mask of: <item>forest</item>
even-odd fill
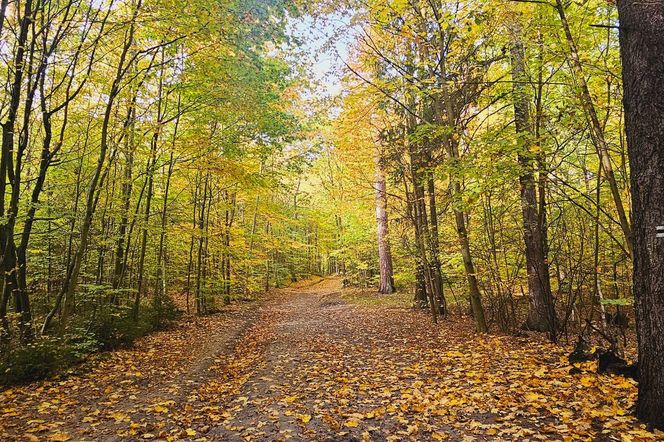
[[[459,440],[650,441],[664,438],[664,11],[662,0],[0,0],[0,274],[0,441],[137,440]]]

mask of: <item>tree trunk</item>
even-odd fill
[[[191,232],[187,271],[186,288],[186,303],[187,313],[190,314],[190,305],[191,283],[192,272],[194,263],[193,260],[193,256],[197,225],[197,218],[199,190],[201,183],[201,173],[197,172],[195,179],[195,183],[194,192],[192,200],[192,228]]]
[[[440,315],[447,315],[447,304],[444,295],[442,270],[442,266],[439,255],[440,251],[437,206],[436,202],[435,185],[433,170],[427,171],[427,190],[429,202],[430,244],[432,259],[432,266],[434,289],[435,294]]]
[[[521,169],[519,178],[523,225],[523,231],[529,294],[529,309],[525,326],[531,330],[549,332],[552,340],[556,340],[555,310],[550,286],[549,271],[544,245],[544,237],[538,211],[538,202],[534,166],[537,162],[538,149],[531,124],[528,85],[528,76],[526,72],[525,53],[519,24],[515,22],[512,36],[511,61],[513,84],[513,101],[518,147],[518,159]]]
[[[421,308],[426,308],[429,304],[426,291],[426,285],[424,273],[424,264],[420,254],[415,254],[415,279],[414,304]],[[414,233],[416,246],[418,246],[420,241],[420,230],[417,223],[415,205],[415,194],[409,190],[404,174],[403,178],[404,184],[404,189],[406,196],[407,214],[414,226]]]
[[[109,129],[115,100],[121,89],[121,82],[126,72],[125,62],[130,49],[133,44],[136,18],[141,6],[140,0],[133,12],[132,19],[128,29],[114,78],[105,108],[101,131],[99,152],[95,169],[91,179],[86,197],[86,209],[80,234],[80,241],[75,254],[67,269],[64,281],[53,308],[46,317],[41,329],[43,334],[48,328],[64,299],[64,318],[66,318],[67,309],[77,285],[82,263],[88,244],[90,231],[99,195],[99,188],[103,184],[110,162],[107,157],[109,145]]]
[[[118,229],[115,254],[115,258],[113,274],[111,283],[114,290],[120,289],[122,278],[124,271],[124,258],[127,251],[125,245],[129,221],[131,202],[131,196],[133,188],[133,174],[134,154],[135,116],[136,94],[133,94],[132,99],[128,107],[127,114],[123,127],[125,131],[125,156],[124,175],[122,187],[122,203],[121,216]],[[118,297],[115,291],[112,296],[112,300],[115,305],[118,301]]]
[[[376,208],[377,230],[380,275],[379,288],[379,293],[384,294],[390,294],[395,291],[393,275],[392,257],[390,248],[388,232],[387,197],[386,186],[386,182],[381,163],[380,155],[377,155],[376,162]]]
[[[208,186],[209,176],[206,174],[202,195],[203,199],[201,205],[200,213],[198,217],[198,240],[197,263],[196,288],[196,297],[197,313],[200,315],[206,313],[206,305],[204,293],[203,294],[202,280],[204,276],[203,271],[205,248],[205,237],[206,205],[208,193]]]
[[[468,284],[471,307],[476,324],[476,330],[482,334],[488,331],[481,294],[476,274],[475,266],[471,251],[466,219],[467,214],[460,204],[463,196],[462,188],[463,176],[454,176],[458,173],[454,171],[449,178],[458,239],[461,251],[466,277]],[[435,114],[439,124],[447,126],[455,135],[449,134],[443,138],[444,147],[448,155],[448,160],[454,169],[461,158],[459,146],[459,141],[464,130],[459,121],[460,109],[455,109],[455,104],[448,83],[446,58],[444,46],[444,40],[441,35],[440,43],[441,62],[439,68],[438,81],[441,93],[433,108]]]
[[[458,237],[461,248],[462,259],[470,293],[470,302],[476,324],[476,328],[478,332],[485,333],[488,331],[478,283],[475,271],[475,268],[471,253],[470,246],[464,213],[455,207],[454,211]],[[455,194],[461,191],[457,187]],[[458,187],[458,183],[455,185]]]
[[[0,261],[0,268],[4,274],[4,278],[0,308],[4,331],[8,335],[9,331],[6,319],[6,311],[9,298],[13,295],[15,299],[15,308],[19,316],[19,325],[22,341],[30,338],[31,313],[29,303],[19,295],[19,290],[16,272],[16,247],[14,237],[14,229],[17,216],[20,176],[16,176],[14,170],[15,130],[21,104],[21,96],[24,88],[23,79],[26,67],[25,56],[29,45],[34,53],[34,40],[30,45],[28,36],[34,13],[31,0],[26,0],[24,7],[23,16],[21,17],[16,44],[16,52],[14,62],[14,72],[9,94],[9,100],[6,120],[1,125],[3,131],[2,136],[0,160],[0,217],[5,218],[0,233],[0,246],[2,250],[2,257]],[[11,185],[10,206],[6,210],[5,203],[7,192],[6,185],[8,181]],[[21,149],[18,149],[16,170],[20,173]],[[2,4],[2,18],[4,23],[6,5]],[[30,109],[25,109],[25,118],[29,118]]]
[[[138,319],[141,299],[143,294],[145,277],[144,273],[144,269],[147,246],[148,235],[151,212],[151,206],[154,184],[154,170],[156,166],[156,154],[158,139],[158,135],[154,133],[151,143],[151,153],[146,168],[146,188],[147,190],[145,207],[143,217],[143,225],[141,231],[141,235],[137,273],[137,285],[132,312],[132,315],[135,320]]]
[[[633,206],[634,248],[634,287],[639,357],[639,391],[637,405],[637,416],[664,430],[664,326],[664,226],[664,203],[664,93],[664,4],[664,0],[651,0],[647,2],[632,0],[618,0],[620,19],[620,39],[623,68],[625,122],[631,171],[631,179]]]
[[[174,164],[174,154],[172,149],[170,155],[167,170],[166,181],[165,185],[161,215],[161,226],[159,243],[157,255],[157,274],[155,292],[155,296],[159,297],[158,301],[160,302],[166,294],[166,237],[169,193]],[[173,139],[173,143],[174,145],[177,132],[177,128],[178,124],[176,122],[176,127]]]

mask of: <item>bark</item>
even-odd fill
[[[440,249],[438,227],[438,219],[434,178],[433,171],[428,171],[427,176],[427,190],[429,202],[430,243],[432,260],[432,266],[434,289],[435,296],[436,296],[439,314],[443,315],[447,315],[447,304],[444,295],[442,271],[442,265],[439,257]]]
[[[426,285],[424,273],[424,264],[420,254],[419,253],[415,255],[415,280],[414,303],[421,308],[427,307],[429,303],[427,298]],[[407,200],[407,211],[408,217],[413,224],[414,228],[415,243],[419,252],[420,234],[420,230],[417,223],[415,209],[415,198],[414,193],[409,190],[409,186],[407,184],[405,174],[403,174],[404,190]]]
[[[1,0],[0,3],[0,37],[2,36],[2,32],[4,28],[4,24],[6,16],[7,9],[8,3],[9,5],[9,0]]]
[[[535,168],[539,147],[534,136],[530,115],[529,93],[527,84],[528,76],[526,72],[525,51],[519,24],[515,22],[512,33],[511,58],[513,85],[513,101],[518,147],[518,160],[522,170],[519,177],[525,252],[529,294],[529,307],[525,328],[545,332],[549,332],[552,340],[556,341],[556,325],[554,304],[550,286],[549,269],[544,245],[545,240],[538,210],[537,183],[535,177]]]
[[[664,236],[658,233],[658,226],[664,226],[664,93],[664,4],[664,0],[652,0],[647,2],[632,0],[619,0],[621,54],[623,65],[625,124],[631,170],[634,234],[634,287],[639,357],[639,390],[636,410],[637,416],[659,428],[664,430],[664,322]]]
[[[597,174],[597,184],[595,201],[596,207],[596,211],[594,215],[594,242],[593,246],[594,264],[594,284],[596,293],[600,308],[602,326],[605,331],[607,328],[607,314],[605,306],[603,302],[604,298],[603,292],[601,286],[600,273],[600,261],[599,257],[600,253],[600,230],[601,198],[601,186],[602,170],[600,165]]]
[[[133,319],[138,319],[140,304],[144,288],[144,269],[147,246],[150,217],[151,217],[151,208],[154,184],[154,172],[156,161],[157,135],[153,135],[151,143],[151,154],[146,167],[146,200],[143,217],[143,222],[141,234],[137,273],[137,287],[134,299],[132,313]]]
[[[157,256],[157,281],[155,293],[162,297],[166,295],[166,235],[167,227],[168,205],[168,199],[170,190],[171,180],[174,170],[174,156],[175,142],[177,135],[179,124],[179,116],[176,120],[172,143],[172,150],[171,150],[166,173],[166,180],[163,198],[163,202],[161,214],[161,227],[158,251]]]
[[[410,158],[410,176],[413,183],[411,215],[415,233],[416,246],[419,253],[417,261],[417,274],[420,284],[416,289],[416,297],[421,296],[426,302],[420,303],[430,308],[435,323],[441,310],[440,301],[442,297],[441,287],[436,285],[436,273],[431,234],[428,216],[424,184],[425,178],[423,173],[424,167],[422,159],[422,147],[410,142],[408,147]],[[414,121],[409,124],[414,128]]]
[[[160,139],[160,135],[164,125],[163,116],[163,102],[164,98],[163,94],[164,72],[163,66],[164,60],[164,50],[162,46],[162,67],[159,78],[156,118],[155,125],[151,139],[150,150],[150,155],[146,169],[146,176],[147,188],[145,209],[143,222],[137,274],[138,279],[133,308],[132,313],[134,319],[138,320],[141,299],[143,295],[145,274],[144,269],[148,237],[152,200],[154,192],[154,175],[157,163],[157,155]]]
[[[222,273],[224,304],[229,304],[231,300],[231,236],[230,232],[234,221],[236,201],[237,194],[235,192],[229,195],[228,191],[224,191],[224,200],[226,206],[224,216],[224,231],[222,236],[223,248]]]
[[[459,244],[461,249],[462,258],[469,289],[471,307],[476,324],[477,332],[484,333],[488,331],[485,315],[470,246],[466,222],[466,214],[460,206],[462,194],[461,181],[453,172],[450,177],[453,202],[453,208]],[[458,130],[457,117],[453,106],[452,99],[446,79],[447,75],[444,61],[441,65],[440,83],[442,94],[442,102],[438,106],[444,106],[445,121],[449,128]],[[446,149],[453,166],[459,161],[460,157],[458,141],[455,137],[449,136],[445,140]],[[443,113],[438,109],[439,114]]]
[[[203,198],[201,204],[200,213],[198,216],[198,239],[197,262],[196,287],[196,296],[197,314],[205,314],[207,310],[203,289],[204,289],[202,282],[204,277],[203,269],[206,251],[205,246],[206,211],[209,215],[209,210],[206,206],[208,194],[209,176],[206,174],[202,196]]]
[[[389,234],[387,208],[387,199],[386,182],[383,169],[381,163],[381,159],[377,155],[376,162],[376,208],[377,230],[380,277],[379,286],[379,293],[384,294],[390,294],[395,292],[393,272],[392,258],[389,241]]]
[[[438,223],[436,206],[435,185],[433,171],[434,165],[433,152],[438,143],[431,140],[424,143],[421,154],[420,166],[424,171],[421,177],[422,194],[420,202],[425,229],[423,232],[426,243],[426,251],[430,256],[426,259],[429,263],[426,271],[430,273],[431,283],[431,297],[434,301],[436,312],[442,315],[447,314],[447,308],[444,296],[442,272],[439,253]],[[432,103],[424,102],[424,114],[432,113],[437,123],[442,125],[440,97],[435,97]],[[424,39],[418,41],[418,47],[419,55],[425,66],[436,58],[431,56],[431,48],[429,43]],[[428,34],[428,25],[417,2],[410,3],[419,19],[418,24],[419,31],[423,36]],[[422,75],[436,75],[435,68],[429,66],[423,70]],[[438,6],[431,4],[435,16],[438,17]],[[444,51],[442,51],[438,56],[444,57]],[[415,104],[415,100],[411,100],[411,106]],[[428,200],[428,214],[427,211],[427,198]]]
[[[29,339],[31,317],[30,306],[18,294],[18,282],[16,272],[16,247],[14,239],[14,228],[17,215],[20,176],[15,176],[14,165],[15,133],[23,89],[23,79],[26,72],[26,49],[30,48],[34,49],[34,44],[29,43],[29,31],[34,18],[33,4],[31,0],[26,0],[19,27],[13,68],[14,72],[10,87],[9,100],[6,119],[2,124],[2,138],[0,156],[0,216],[6,219],[0,231],[0,246],[2,250],[2,257],[0,265],[4,275],[0,313],[5,334],[9,332],[6,316],[7,304],[11,296],[15,296],[15,308],[19,316],[19,325],[22,340]],[[4,207],[7,194],[7,182],[11,184],[11,189],[8,208]],[[16,170],[21,171],[20,155],[18,152]],[[25,109],[25,115],[29,118],[30,109]],[[4,22],[4,11],[6,6],[2,5],[3,9],[2,16]]]
[[[431,263],[427,255],[427,247],[425,243],[425,234],[427,228],[426,207],[424,204],[424,192],[421,184],[414,187],[416,205],[414,205],[414,224],[416,241],[420,257],[418,264],[419,268],[418,270],[423,278],[425,298],[430,309],[434,323],[437,322],[438,312],[439,308],[433,282],[432,267]],[[416,183],[418,182],[417,175],[414,167],[413,172],[414,179]]]
[[[192,200],[192,232],[190,238],[190,242],[187,271],[186,290],[186,301],[187,313],[190,313],[190,304],[191,282],[192,272],[194,263],[193,260],[193,256],[195,241],[197,225],[198,202],[200,183],[201,183],[200,172],[197,172],[195,179],[195,183],[194,192]]]
[[[469,288],[471,308],[475,319],[477,331],[483,333],[488,331],[478,283],[475,271],[474,263],[470,249],[470,244],[464,214],[461,210],[455,209],[454,211],[458,238],[461,249],[462,259]],[[460,192],[457,182],[455,193]]]
[[[126,131],[124,175],[122,189],[122,207],[121,216],[118,229],[118,238],[116,243],[115,260],[112,281],[112,287],[115,291],[120,288],[124,271],[124,260],[126,251],[125,246],[125,242],[127,242],[127,232],[129,221],[131,202],[131,197],[133,186],[134,141],[134,124],[135,94],[128,109],[124,129]],[[117,304],[118,300],[117,295],[114,291],[113,298],[113,303]]]

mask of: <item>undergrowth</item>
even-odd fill
[[[18,345],[12,340],[0,346],[0,384],[5,385],[25,383],[58,375],[83,362],[89,355],[101,351],[107,351],[132,345],[137,339],[164,328],[171,321],[179,317],[181,313],[170,298],[154,299],[142,307],[138,318],[134,318],[130,307],[109,305],[95,311],[92,317],[78,319],[71,324],[54,328],[49,334],[37,336],[33,341],[23,345]]]

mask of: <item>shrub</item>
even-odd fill
[[[167,296],[154,296],[151,300],[149,307],[143,310],[143,314],[148,318],[154,330],[163,328],[167,323],[181,317],[182,312],[171,297]]]
[[[129,346],[137,339],[163,327],[170,321],[176,319],[181,313],[170,297],[153,297],[150,302],[142,306],[138,319],[133,318],[131,307],[109,306],[97,315],[90,330],[101,349],[106,350]]]
[[[0,383],[4,385],[28,382],[53,376],[85,360],[90,354],[100,350],[110,350],[131,345],[137,339],[165,326],[168,322],[177,318],[181,313],[171,298],[167,297],[155,298],[143,305],[138,320],[134,318],[130,307],[110,305],[99,307],[91,317],[78,316],[66,329],[58,329],[59,335],[42,336],[25,345],[18,345],[11,341],[0,348]]]
[[[26,345],[18,347],[8,345],[3,348],[0,354],[0,383],[5,385],[28,382],[52,376],[68,368],[81,362],[91,353],[97,350],[97,343],[88,335],[79,335],[75,336],[51,337],[42,337]]]

